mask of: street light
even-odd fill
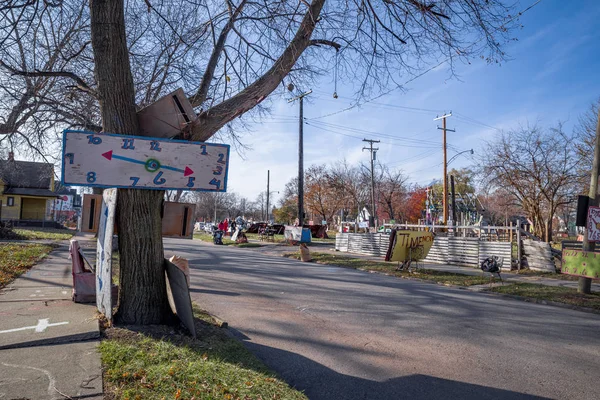
[[[464,153],[470,152],[471,156],[472,155],[474,154],[474,150],[472,149],[468,150],[466,150],[458,153],[451,158],[447,163],[447,165],[448,165],[460,155]]]

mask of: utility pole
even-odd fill
[[[589,195],[590,199],[588,204],[595,207],[598,203],[598,176],[600,172],[600,109],[598,115],[598,119],[596,129],[596,134],[593,164],[591,175]],[[592,280],[591,278],[579,277],[578,284],[578,293],[591,294],[591,286]],[[595,244],[589,242],[589,231],[586,224],[586,228],[584,232],[583,244],[582,251],[591,251],[595,250]]]
[[[450,113],[434,118],[434,121],[442,119],[443,121],[443,128],[437,127],[437,129],[443,130],[443,225],[447,224],[448,216],[448,201],[447,203],[448,195],[447,168],[447,154],[446,135],[446,131],[455,132],[455,130],[449,129],[446,126],[446,118],[452,116],[451,111]]]
[[[268,170],[267,177],[267,182],[266,201],[266,222],[269,223],[269,199],[270,195],[269,191],[270,175],[270,170]]]
[[[304,222],[303,201],[304,191],[303,184],[304,180],[303,171],[303,98],[308,95],[312,93],[312,90],[308,90],[310,91],[300,94],[300,95],[288,100],[289,103],[299,99],[299,151],[298,174],[298,216],[299,226],[302,227]]]
[[[379,140],[373,140],[363,139],[363,142],[369,143],[370,147],[363,147],[362,151],[366,150],[370,150],[371,173],[371,205],[372,217],[369,222],[370,227],[376,227],[375,223],[376,215],[375,199],[374,178],[374,161],[376,157],[376,152],[379,148],[373,148],[373,143],[379,143]]]

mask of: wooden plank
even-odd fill
[[[62,183],[66,185],[101,187],[136,188],[162,190],[188,190],[225,192],[227,184],[229,153],[230,149],[229,145],[208,143],[170,140],[132,136],[65,130],[63,137]]]
[[[192,306],[189,290],[184,272],[168,260],[164,259],[165,265],[168,287],[172,296],[173,302],[175,306],[175,311],[182,323],[188,330],[194,338],[196,338],[196,334]]]
[[[112,248],[114,224],[117,202],[117,189],[107,189],[103,191],[100,219],[98,231],[96,265],[96,303],[98,311],[104,314],[108,321],[112,321]]]

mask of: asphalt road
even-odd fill
[[[192,299],[205,309],[227,321],[234,333],[257,355],[288,382],[314,399],[529,399],[536,398],[591,399],[600,397],[600,315],[513,300],[491,295],[352,270],[296,261],[262,254],[254,251],[185,240],[165,240],[165,255],[177,254],[190,260]]]

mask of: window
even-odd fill
[[[8,197],[7,200],[7,206],[14,206],[14,197]]]

